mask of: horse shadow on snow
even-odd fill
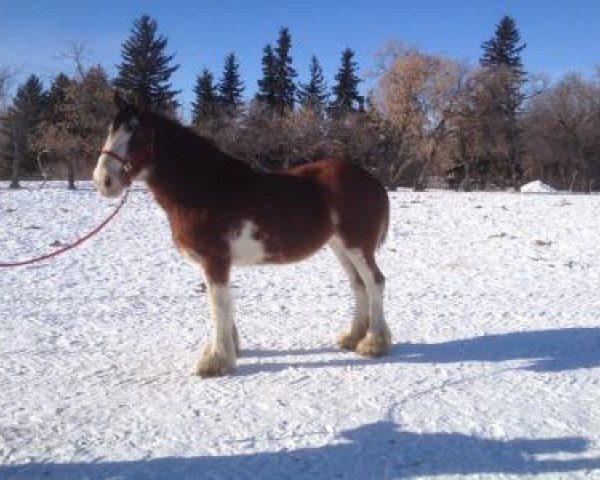
[[[11,480],[140,479],[208,479],[239,480],[259,478],[263,480],[298,479],[366,479],[415,478],[425,476],[483,474],[514,474],[533,475],[537,474],[600,471],[600,457],[590,458],[587,440],[577,437],[533,439],[493,440],[455,433],[420,433],[398,430],[394,423],[381,421],[343,432],[337,444],[314,448],[221,456],[193,456],[194,452],[188,457],[169,457],[128,461],[101,461],[73,463],[33,463],[22,465],[0,466],[0,479]]]
[[[376,359],[365,359],[348,354],[340,358],[313,361],[269,362],[270,357],[293,357],[324,354],[332,354],[339,351],[332,348],[326,348],[299,350],[242,350],[242,357],[256,357],[260,359],[259,363],[243,363],[239,365],[236,374],[244,376],[266,371],[273,372],[284,370],[291,367],[302,368],[320,368],[375,365],[380,364],[446,364],[466,362],[501,362],[522,360],[527,363],[520,368],[536,372],[560,372],[586,368],[600,367],[600,328],[577,327],[573,328],[513,332],[462,339],[438,343],[401,343],[393,345],[387,355]]]

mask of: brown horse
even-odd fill
[[[117,113],[110,126],[109,134],[93,174],[95,185],[103,196],[118,196],[134,180],[144,180],[168,216],[174,241],[180,252],[202,268],[208,287],[215,338],[205,348],[196,370],[200,376],[219,376],[233,371],[240,342],[234,321],[229,282],[230,270],[233,265],[280,264],[297,261],[312,255],[326,243],[330,246],[349,277],[356,302],[354,315],[349,330],[341,334],[338,340],[339,346],[365,356],[380,356],[390,347],[391,335],[383,315],[384,278],[375,261],[375,250],[384,241],[389,221],[389,201],[385,190],[375,178],[354,164],[340,160],[324,160],[277,173],[259,171],[221,151],[213,142],[163,116],[138,109],[116,95]]]

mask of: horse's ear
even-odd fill
[[[119,111],[121,111],[125,109],[128,105],[127,101],[126,101],[118,90],[115,90],[113,99],[116,106]]]

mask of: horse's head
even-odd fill
[[[108,197],[118,196],[134,180],[142,180],[147,178],[150,170],[150,161],[153,155],[154,134],[150,115],[133,104],[125,101],[119,94],[115,92],[115,102],[118,111],[110,125],[107,139],[102,149],[95,169],[93,173],[93,179],[96,187],[101,194]]]

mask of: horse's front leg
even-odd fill
[[[235,368],[237,344],[237,334],[234,322],[233,302],[229,286],[229,274],[230,264],[226,260],[218,259],[211,259],[204,264],[204,268],[210,300],[210,310],[213,323],[213,340],[205,346],[203,354],[197,365],[196,373],[202,377],[221,376],[232,372]]]

